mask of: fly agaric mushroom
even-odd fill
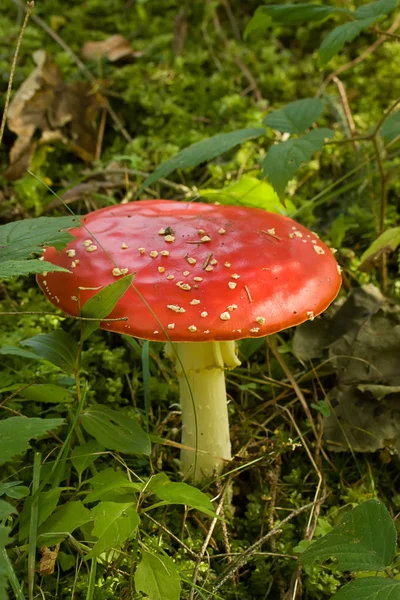
[[[341,284],[340,270],[330,250],[316,235],[289,218],[259,209],[161,200],[145,200],[96,210],[81,219],[82,227],[69,230],[75,238],[60,254],[52,247],[45,249],[45,260],[69,269],[71,273],[55,272],[37,276],[38,283],[51,302],[68,314],[77,316],[88,299],[101,289],[124,275],[135,273],[134,283],[120,299],[107,318],[125,320],[101,321],[101,328],[149,340],[168,342],[168,354],[175,362],[180,388],[180,402],[182,410],[182,436],[181,467],[183,473],[197,481],[221,471],[225,462],[231,460],[231,451],[224,371],[240,364],[236,352],[235,340],[265,336],[312,319],[324,311],[337,295]]]

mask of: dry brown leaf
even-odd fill
[[[121,35],[117,34],[111,36],[105,40],[94,42],[86,42],[83,46],[81,52],[82,56],[87,60],[95,60],[101,58],[107,58],[110,62],[115,62],[119,60],[124,59],[137,55],[134,51],[129,41]]]
[[[56,560],[59,552],[60,544],[57,544],[52,552],[49,548],[45,546],[40,548],[41,555],[42,555],[40,560],[39,567],[39,574],[43,576],[46,575],[51,575],[54,573]]]
[[[18,136],[10,151],[10,165],[5,174],[7,178],[13,180],[21,177],[29,166],[33,153],[39,144],[54,142],[62,142],[85,161],[90,162],[95,158],[97,135],[96,119],[100,108],[100,102],[93,93],[89,84],[82,82],[76,82],[70,85],[64,83],[60,72],[56,64],[43,49],[34,53],[33,58],[37,66],[16,92],[10,104],[7,119],[8,128]]]

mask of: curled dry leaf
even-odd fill
[[[46,575],[51,575],[54,573],[56,560],[59,552],[60,544],[57,544],[53,551],[46,546],[40,548],[41,555],[42,555],[40,560],[39,567],[39,574],[43,576]]]
[[[121,35],[117,34],[111,36],[105,40],[94,42],[86,42],[82,48],[81,53],[86,60],[95,60],[101,58],[105,58],[112,62],[114,62],[143,54],[134,51],[129,41]]]
[[[5,174],[9,180],[20,178],[29,166],[33,153],[39,144],[61,142],[66,145],[83,160],[89,162],[94,159],[97,136],[96,120],[100,107],[100,101],[92,92],[90,85],[84,82],[78,82],[68,85],[63,82],[61,73],[52,58],[42,49],[32,55],[37,66],[16,92],[9,107],[7,122],[9,129],[18,136],[10,151],[10,165]]]

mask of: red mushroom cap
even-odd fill
[[[322,313],[337,295],[341,284],[340,270],[329,248],[320,241],[316,235],[289,218],[259,209],[161,200],[146,200],[100,209],[81,218],[82,227],[69,230],[75,238],[60,254],[52,247],[45,249],[45,260],[69,269],[72,273],[56,272],[38,276],[38,283],[51,302],[68,314],[78,316],[84,303],[99,290],[126,274],[135,273],[133,284],[118,302],[109,318],[128,317],[127,321],[102,322],[101,328],[150,340],[196,341],[227,340],[264,336],[301,323]]]

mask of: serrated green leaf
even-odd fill
[[[150,186],[161,178],[165,178],[172,172],[177,169],[183,169],[196,166],[217,157],[238,145],[250,139],[262,136],[266,133],[264,128],[247,128],[231,132],[217,135],[198,142],[182,150],[176,155],[159,166],[143,183],[139,191],[140,194],[145,188]]]
[[[62,490],[62,488],[52,488],[52,489],[39,493],[38,510],[38,527],[47,520],[57,507]],[[29,530],[31,514],[32,496],[26,499],[20,515],[20,524],[18,534],[19,541],[22,542],[29,536]]]
[[[93,517],[90,511],[79,501],[72,501],[63,505],[52,514],[39,528],[38,545],[45,545],[52,546],[60,542],[79,527],[91,521]]]
[[[18,259],[27,259],[34,253],[40,252],[45,245],[54,246],[59,251],[72,240],[73,236],[69,233],[63,230],[70,228],[79,226],[79,218],[70,216],[72,217],[41,217],[34,219],[27,219],[0,226],[0,262],[10,261],[14,261]]]
[[[17,513],[16,509],[9,503],[3,500],[0,500],[0,520],[2,520],[7,519],[10,515],[14,513],[14,514]]]
[[[324,128],[320,128],[311,131],[301,137],[296,139],[292,139],[273,145],[269,150],[263,162],[263,166],[264,174],[272,185],[278,194],[282,196],[287,184],[294,174],[304,162],[310,160],[314,152],[321,150],[327,138],[331,138],[334,134],[332,130]]]
[[[181,586],[179,573],[174,563],[169,557],[162,555],[156,555],[142,550],[142,559],[136,570],[134,581],[137,592],[143,592],[147,596],[149,600],[180,600]]]
[[[91,534],[99,538],[92,549],[86,557],[86,560],[92,558],[100,556],[101,554],[114,548],[120,548],[127,540],[132,538],[136,533],[137,528],[140,522],[139,516],[132,502],[128,503],[101,502],[91,511],[94,518],[94,526]]]
[[[157,487],[154,493],[158,498],[173,504],[179,504],[186,505],[208,514],[215,514],[214,508],[209,497],[198,489],[181,481],[176,483],[169,483],[160,487]]]
[[[221,189],[203,189],[198,191],[202,198],[206,198],[214,202],[218,202],[222,204],[257,207],[272,212],[278,213],[286,216],[296,209],[291,201],[287,200],[284,206],[272,186],[267,182],[248,175],[243,175],[240,180],[233,183]]]
[[[68,373],[74,373],[76,365],[76,359],[78,352],[78,345],[70,335],[61,329],[58,329],[48,334],[40,334],[20,342],[20,346],[27,346],[33,349],[34,353],[42,359],[46,360]]]
[[[400,136],[400,109],[389,116],[384,122],[379,131],[385,142],[388,143]]]
[[[358,579],[342,587],[330,600],[400,600],[400,581],[391,579],[387,579],[379,577],[368,577],[366,578]]]
[[[111,410],[104,406],[97,405],[89,408],[84,411],[81,416],[81,421],[84,429],[104,447],[108,449],[128,453],[149,454],[151,449],[149,437],[136,421],[119,412]]]
[[[264,29],[269,26],[271,22],[287,25],[302,23],[318,22],[323,20],[336,13],[343,13],[348,14],[351,12],[345,9],[309,3],[302,3],[294,4],[290,3],[285,5],[279,4],[258,7],[245,30],[244,39],[253,31]]]
[[[120,471],[115,471],[111,468],[107,468],[96,475],[87,481],[92,487],[93,491],[88,493],[84,501],[85,503],[94,502],[101,500],[105,500],[114,502],[118,502],[118,498],[122,498],[125,499],[127,491],[133,495],[136,492],[141,491],[143,485],[129,481],[129,480],[126,474]],[[110,496],[110,492],[115,495],[112,497]]]
[[[71,403],[74,399],[73,395],[65,388],[54,384],[33,384],[28,387],[26,387],[19,392],[18,396],[30,401],[45,403]]]
[[[19,485],[22,481],[15,481],[11,482],[6,482],[0,483],[0,496],[6,495],[8,497],[15,499],[20,499],[29,495],[30,491],[28,487],[23,485]]]
[[[341,25],[333,29],[324,39],[319,49],[320,62],[323,67],[343,48],[345,44],[352,41],[360,34],[362,30],[368,27],[378,20],[379,17],[371,17],[371,18],[349,22]]]
[[[99,456],[104,450],[104,447],[99,444],[96,440],[90,440],[84,444],[76,447],[72,450],[71,457],[71,461],[78,474],[79,478],[80,478],[85,470],[91,465],[92,465]]]
[[[29,260],[9,260],[0,262],[0,280],[6,280],[13,277],[46,272],[62,271],[69,272],[68,269],[54,265],[48,262],[35,259]]]
[[[387,230],[378,237],[361,256],[359,269],[364,269],[375,260],[383,253],[394,251],[400,245],[400,227],[395,227]]]
[[[324,108],[324,103],[321,99],[315,98],[306,98],[288,104],[282,108],[271,113],[264,118],[263,123],[268,126],[283,133],[293,133],[300,134],[307,130],[320,116]]]
[[[385,506],[376,500],[371,500],[361,504],[352,510],[345,514],[341,522],[322,538],[316,541],[299,557],[299,561],[305,565],[311,564],[316,561],[322,562],[329,558],[336,558],[338,562],[338,569],[342,571],[381,571],[391,564],[394,558],[396,550],[396,531],[393,520]]]
[[[47,432],[58,427],[64,423],[63,419],[45,419],[37,418],[11,417],[0,422],[0,464],[3,464],[16,456],[24,453],[29,447],[29,439],[43,437]]]
[[[100,325],[101,320],[108,316],[112,311],[119,300],[123,296],[130,286],[134,277],[134,273],[118,280],[99,291],[86,302],[82,309],[82,316],[89,318],[99,318],[99,321],[91,322],[82,321],[81,337],[82,341],[86,340]]]
[[[397,4],[397,0],[377,0],[377,1],[361,6],[356,9],[354,14],[357,19],[366,19],[374,17],[384,16],[388,14],[395,8]]]

